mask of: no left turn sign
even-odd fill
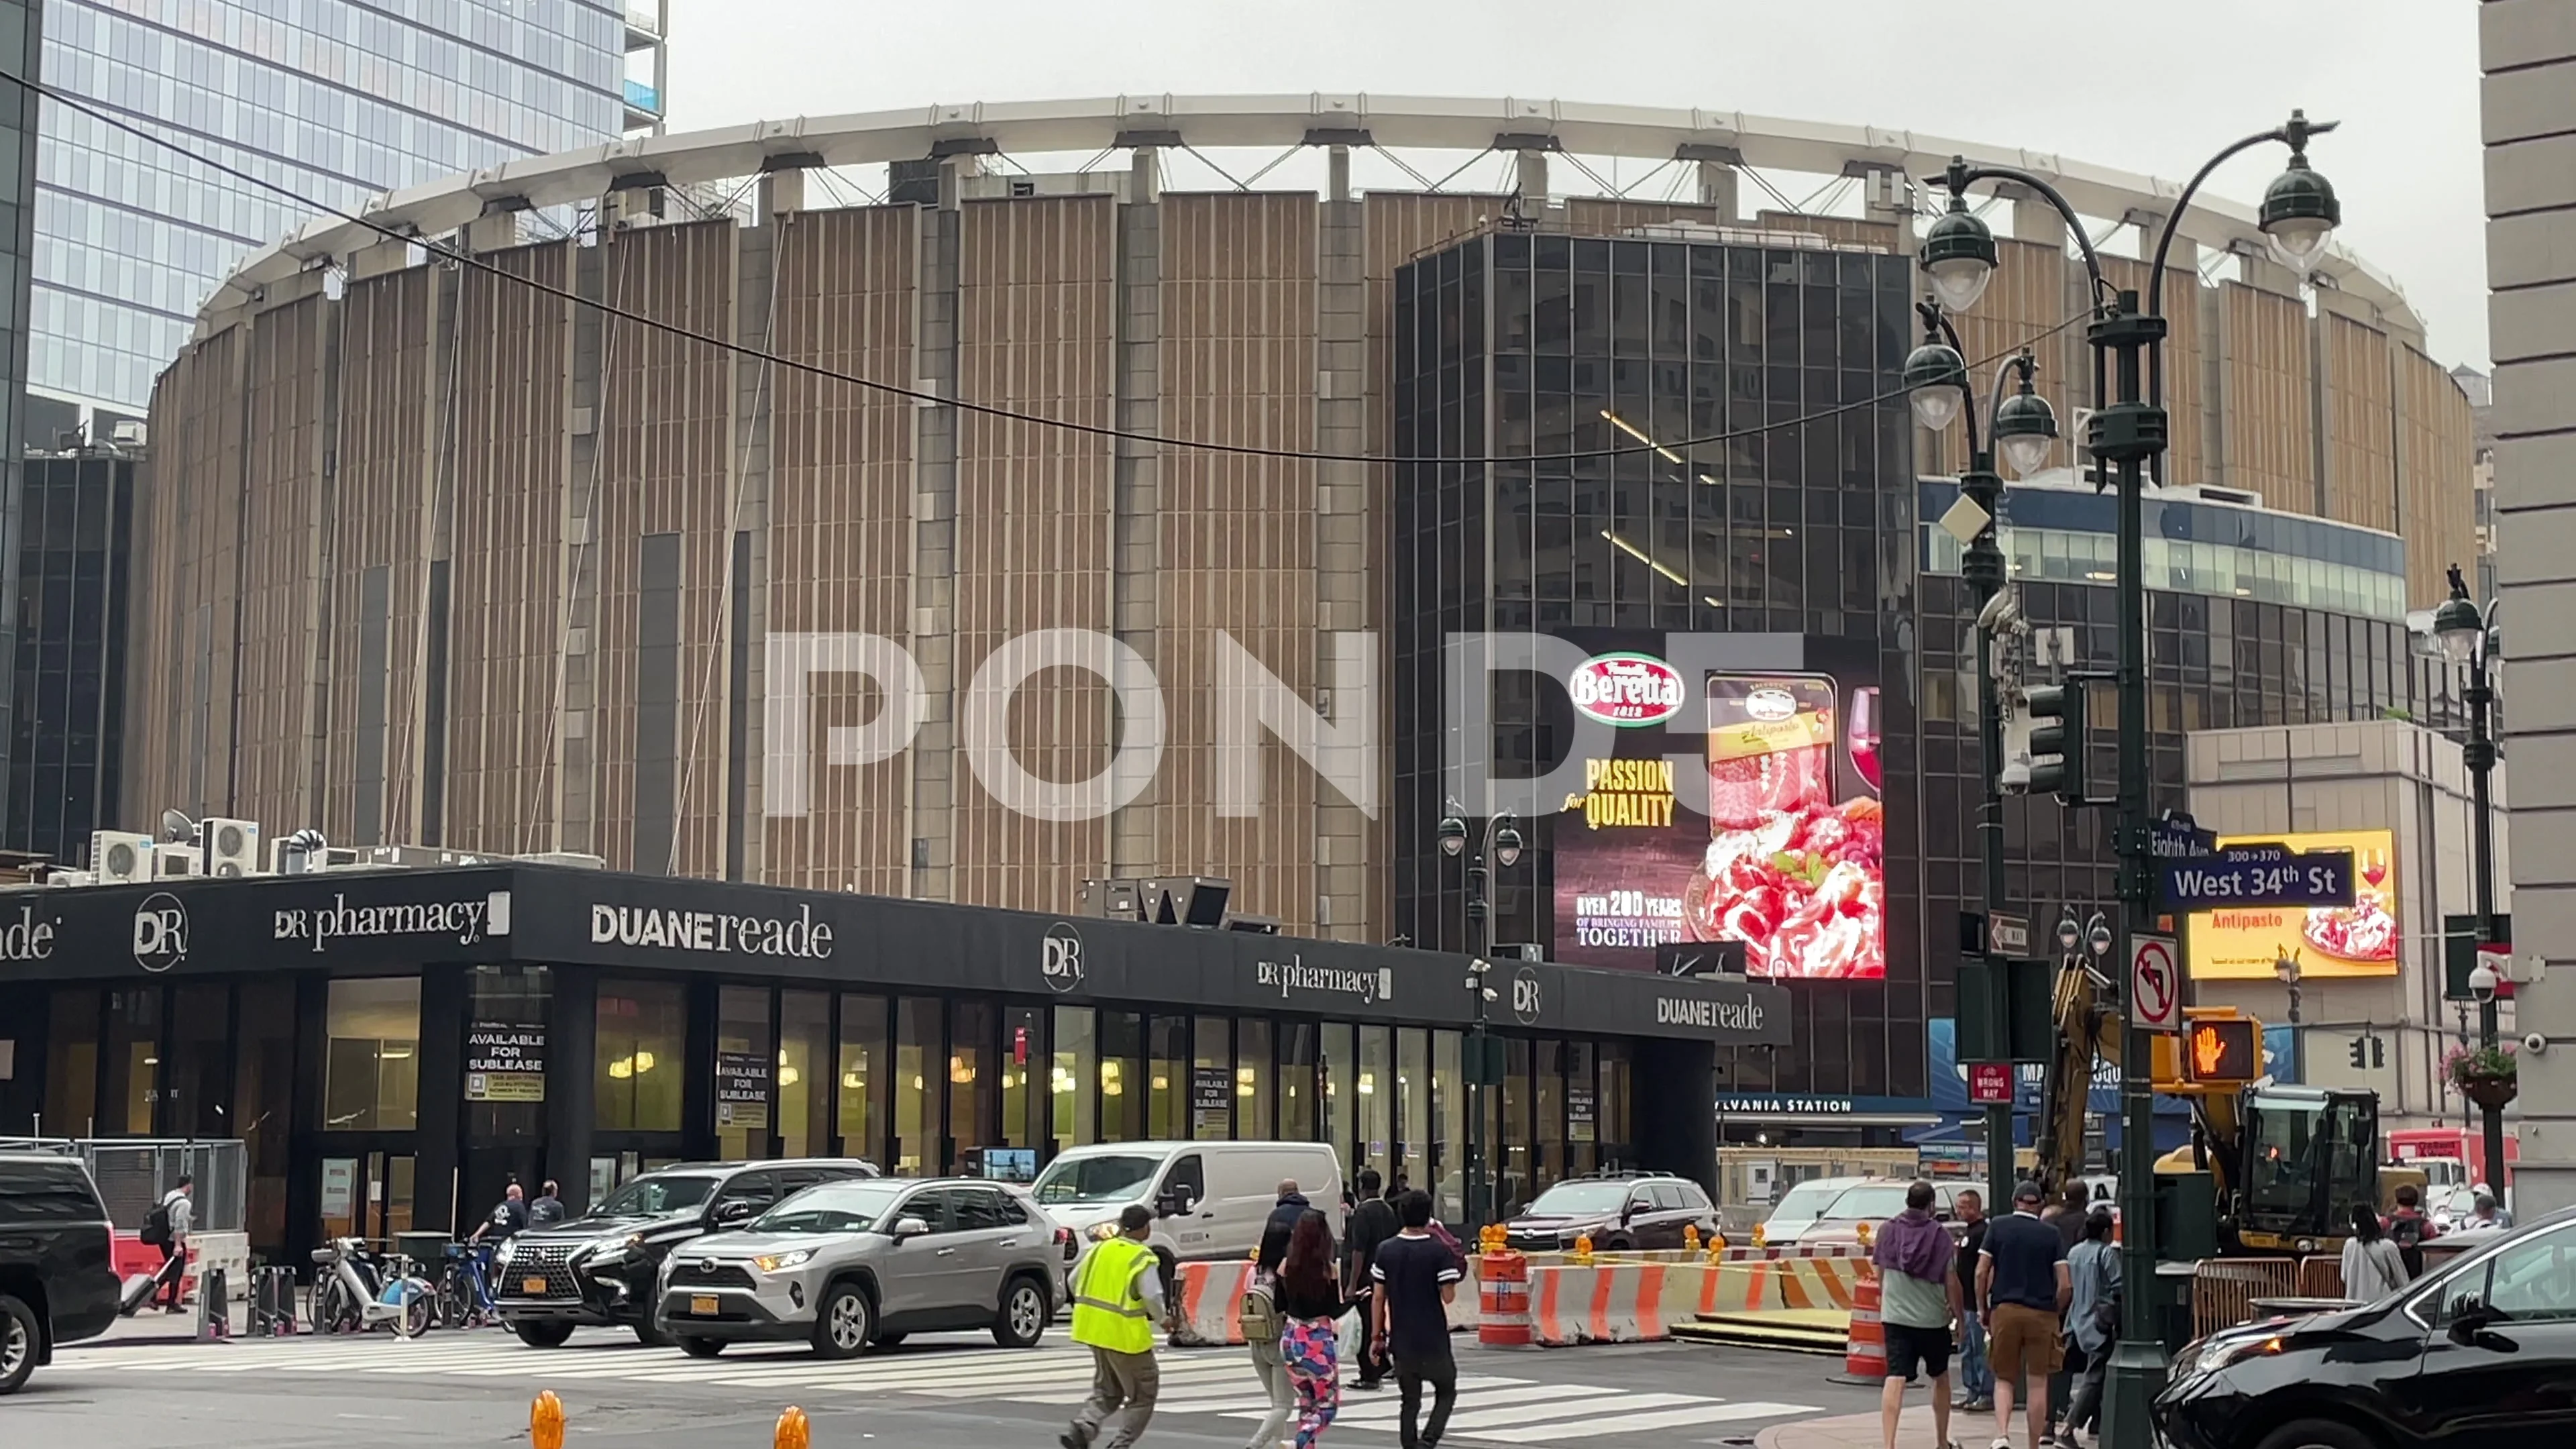
[[[2130,1005],[2139,1025],[2145,1029],[2170,1032],[2179,1029],[2179,975],[2175,942],[2172,937],[2140,934],[2132,938]]]

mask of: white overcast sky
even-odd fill
[[[2311,153],[2345,203],[2344,242],[2398,281],[2427,321],[2431,351],[2444,362],[2485,364],[2487,340],[2474,0],[2347,0],[2278,6],[2253,0],[2035,0],[1999,5],[1922,0],[1057,0],[672,0],[670,107],[675,132],[773,118],[969,102],[1173,94],[1346,92],[1519,97],[1712,109],[1910,130],[2004,144],[2181,180],[2228,140],[2278,123],[2294,105],[2345,124]],[[2251,204],[2279,166],[2276,148],[2236,159],[2211,182],[2211,190]]]

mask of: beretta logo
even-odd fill
[[[1070,923],[1058,922],[1047,928],[1042,940],[1041,970],[1043,979],[1049,988],[1059,993],[1071,992],[1082,985],[1085,973],[1082,942],[1075,928]]]
[[[810,905],[800,905],[794,918],[786,918],[594,904],[591,909],[591,943],[727,954],[737,953],[821,960],[831,956],[835,931],[828,922],[814,922]]]
[[[1577,710],[1593,719],[1625,728],[1657,724],[1675,715],[1683,707],[1685,690],[1681,673],[1662,660],[1644,654],[1615,652],[1595,656],[1577,668],[1568,681],[1569,696]]]
[[[156,891],[142,901],[135,912],[132,945],[134,958],[143,969],[154,972],[167,971],[183,963],[188,951],[189,922],[185,907],[173,894]]]
[[[37,918],[32,904],[23,905],[18,919],[0,930],[0,961],[38,961],[51,958],[60,917],[43,920]]]

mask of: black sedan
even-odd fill
[[[2363,1307],[2228,1329],[2189,1345],[2174,1362],[2170,1384],[2153,1406],[2157,1427],[2174,1449],[2562,1449],[2576,1442],[2576,1208],[2482,1243],[2395,1295]]]

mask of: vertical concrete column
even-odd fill
[[[1543,208],[1549,195],[1547,154],[1544,150],[1526,149],[1517,152],[1517,190],[1532,211]]]
[[[1699,204],[1714,207],[1719,225],[1732,225],[1740,216],[1740,175],[1734,165],[1719,160],[1702,160],[1696,163],[1696,188]]]
[[[2203,481],[2225,487],[2237,486],[2228,464],[2229,364],[2239,344],[2227,322],[2223,288],[2203,286],[2198,293],[2203,348]]]
[[[921,403],[915,407],[911,652],[923,671],[925,695],[922,724],[905,756],[910,768],[907,895],[944,901],[953,895],[953,818],[958,741],[956,702],[963,683],[954,647],[955,517],[960,414],[947,403]],[[916,386],[942,399],[957,396],[961,168],[974,159],[950,157],[939,161],[938,206],[920,210],[916,258]]]
[[[2506,732],[2516,786],[2505,819],[2513,839],[2512,891],[2499,894],[2496,908],[2514,913],[2518,951],[2550,958],[2545,980],[2518,988],[2515,1028],[2549,1037],[2552,1050],[2520,1056],[2520,1149],[2513,1206],[2523,1222],[2576,1202],[2576,958],[2576,894],[2562,863],[2576,854],[2576,635],[2576,591],[2565,560],[2576,556],[2576,182],[2576,17],[2566,0],[2493,0],[2478,7],[2481,46],[2493,396],[2499,588],[2512,600],[2506,636],[2510,657],[2500,691],[2511,703]]]
[[[1113,413],[1117,427],[1133,433],[1159,433],[1161,244],[1157,152],[1148,146],[1134,149],[1128,197],[1118,210],[1113,356]],[[1111,535],[1111,624],[1113,635],[1159,671],[1159,450],[1155,444],[1120,438],[1114,442]],[[1164,786],[1159,778],[1111,818],[1109,874],[1119,876],[1156,873],[1164,864],[1155,812]]]
[[[595,644],[599,623],[599,500],[609,482],[602,477],[601,434],[610,421],[605,415],[603,375],[618,363],[617,344],[635,347],[640,339],[616,335],[621,325],[586,304],[573,309],[572,436],[562,521],[563,567],[559,587],[565,590],[567,629],[559,643],[561,676],[555,799],[531,804],[554,814],[555,849],[595,853],[593,713],[595,698]],[[612,271],[622,265],[608,220],[613,207],[603,198],[598,245],[574,251],[574,290],[587,301],[613,300]],[[548,833],[540,827],[523,838],[541,843]]]
[[[732,880],[761,879],[765,837],[760,790],[767,611],[767,525],[770,496],[772,419],[780,376],[773,365],[749,352],[737,352],[733,498],[725,541],[724,658],[720,702],[724,712],[724,877]],[[793,219],[762,206],[759,226],[738,229],[735,318],[738,343],[763,354],[775,350],[774,312],[781,252],[794,241]],[[763,184],[786,177],[801,191],[802,172],[774,172]]]
[[[754,220],[755,225],[767,226],[777,218],[806,209],[806,177],[803,169],[783,169],[765,173],[759,181]]]
[[[1365,239],[1362,204],[1349,195],[1346,153],[1336,147],[1335,182],[1319,208],[1316,449],[1354,458],[1367,452],[1367,377]],[[1379,635],[1380,689],[1387,646],[1375,607],[1370,551],[1380,521],[1370,508],[1370,464],[1337,461],[1318,464],[1316,569],[1319,681],[1332,683],[1335,639],[1358,632]],[[1314,795],[1317,933],[1333,939],[1380,940],[1373,846],[1385,811],[1374,821],[1316,772],[1308,776]],[[1327,722],[1345,727],[1364,705],[1335,690]],[[1386,718],[1385,700],[1373,712],[1381,722]]]

